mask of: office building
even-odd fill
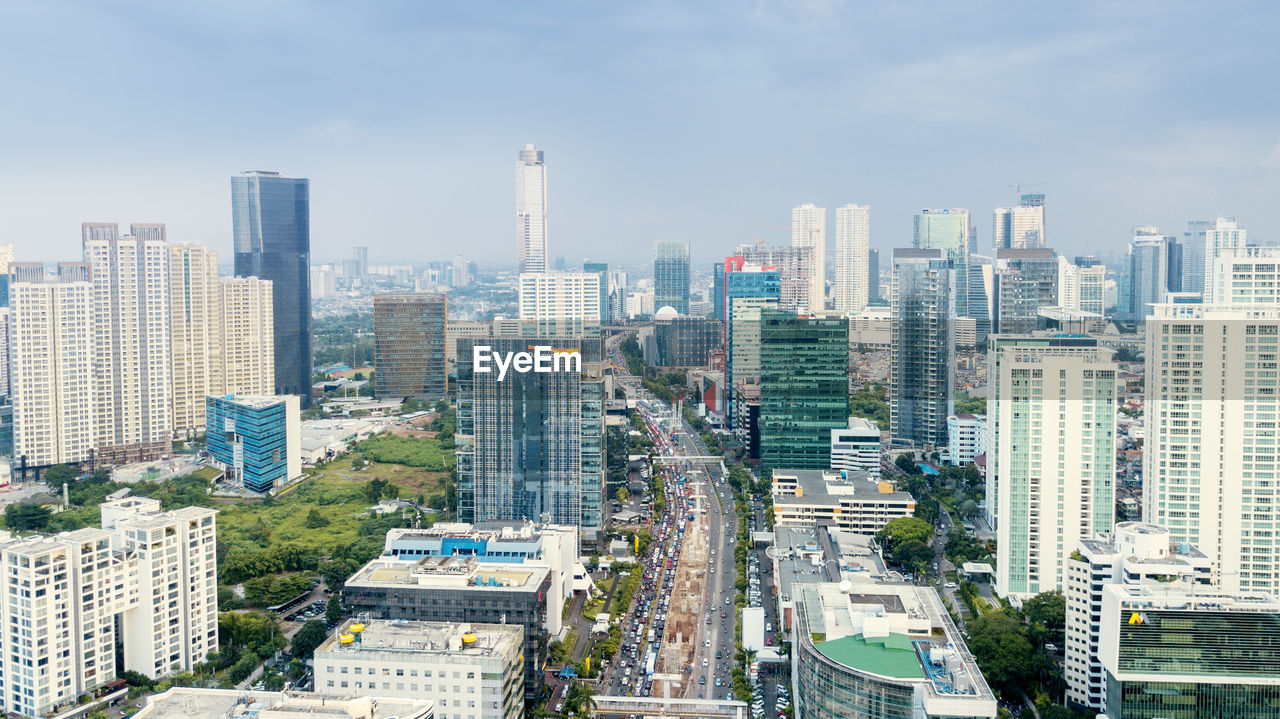
[[[833,288],[834,309],[845,314],[855,314],[861,311],[872,298],[869,293],[868,282],[869,275],[870,207],[849,204],[836,209],[835,240],[835,282]]]
[[[870,477],[878,480],[881,474],[880,466],[881,458],[880,427],[874,421],[859,417],[849,417],[847,427],[831,430],[831,439],[830,468],[837,471],[864,472]]]
[[[549,271],[547,224],[547,178],[543,152],[531,144],[526,144],[523,150],[519,152],[515,166],[516,202],[517,267],[518,273],[539,273]]]
[[[275,386],[274,393],[298,395],[304,408],[310,405],[312,370],[311,296],[310,291],[309,179],[283,177],[277,172],[251,171],[231,179],[234,246],[234,274],[239,277],[255,277],[272,282]]]
[[[1227,592],[1252,591],[1280,594],[1280,544],[1273,529],[1280,520],[1280,509],[1270,496],[1278,459],[1270,418],[1280,407],[1280,401],[1268,378],[1256,376],[1280,353],[1280,305],[1191,305],[1155,305],[1146,322],[1145,435],[1143,446],[1143,520],[1168,528],[1174,541],[1192,543],[1217,563],[1222,588]]]
[[[1255,304],[1274,305],[1280,302],[1280,247],[1228,247],[1219,249],[1204,294],[1206,304]]]
[[[1219,217],[1212,221],[1192,224],[1195,235],[1203,238],[1203,293],[1208,301],[1207,292],[1211,285],[1216,261],[1224,249],[1241,249],[1247,247],[1247,232],[1239,227],[1234,218]],[[1179,285],[1178,290],[1188,289]]]
[[[374,619],[516,625],[523,628],[524,676],[524,696],[527,705],[538,698],[542,686],[541,671],[544,661],[542,649],[548,614],[561,612],[561,607],[549,608],[547,601],[551,580],[548,567],[480,562],[474,557],[430,557],[414,560],[383,558],[373,559],[345,582],[343,596],[357,614],[365,612]]]
[[[12,395],[13,458],[16,467],[45,467],[57,464],[77,464],[92,460],[96,446],[94,396],[98,388],[93,371],[93,318],[94,296],[88,263],[59,263],[57,279],[46,277],[41,263],[13,263],[15,281],[10,287],[10,380]]]
[[[213,463],[224,470],[232,484],[254,492],[265,493],[279,490],[289,481],[301,476],[301,455],[299,402],[296,395],[257,396],[211,396],[206,397],[206,444]]]
[[[927,587],[822,582],[793,585],[794,606],[791,635],[795,668],[793,704],[797,715],[809,719],[847,719],[852,716],[870,719],[949,719],[959,717],[996,718],[998,703],[934,589]]]
[[[332,265],[326,265],[310,269],[310,284],[312,299],[318,299],[330,298],[336,295],[336,271]]]
[[[461,522],[439,522],[427,528],[394,528],[387,531],[383,556],[412,560],[428,557],[473,557],[481,563],[513,564],[548,567],[550,574],[547,604],[553,607],[562,606],[575,592],[575,575],[586,575],[579,554],[580,535],[577,527],[519,521],[498,521],[475,525]],[[559,613],[551,612],[546,616],[546,633],[557,637],[562,630],[563,622]]]
[[[577,526],[591,542],[603,525],[602,507],[604,484],[604,356],[602,339],[585,337],[551,337],[507,338],[458,338],[458,424],[455,437],[458,444],[458,514],[460,521],[535,520]],[[475,347],[486,347],[498,355],[529,351],[529,345],[547,345],[558,353],[578,352],[580,367],[560,365],[561,371],[539,372],[508,372],[500,382],[498,372],[476,372],[471,358]]]
[[[992,331],[994,312],[993,302],[995,291],[995,278],[993,258],[989,256],[970,254],[968,260],[966,293],[968,297],[965,317],[972,318],[974,322],[976,343],[981,344]]]
[[[1124,522],[1095,538],[1082,538],[1067,562],[1067,580],[1064,592],[1066,607],[1064,676],[1067,684],[1069,702],[1092,711],[1104,711],[1106,706],[1106,676],[1099,656],[1101,636],[1101,613],[1105,587],[1113,585],[1140,585],[1153,582],[1168,583],[1176,582],[1207,586],[1212,583],[1212,562],[1192,544],[1173,542],[1167,529],[1137,522]]]
[[[1267,719],[1280,713],[1280,651],[1275,640],[1280,621],[1280,602],[1275,597],[1258,593],[1216,592],[1158,582],[1140,585],[1112,585],[1105,588],[1101,609],[1101,636],[1098,653],[1106,674],[1106,716],[1115,719],[1195,719],[1201,717],[1230,717],[1234,719]]]
[[[759,383],[739,382],[729,388],[732,395],[730,410],[732,415],[730,419],[734,435],[743,445],[749,459],[756,460],[760,459],[760,387]]]
[[[779,274],[779,306],[792,312],[806,313],[810,311],[811,269],[814,261],[812,247],[764,247],[761,243],[739,245],[734,252],[734,256],[741,257],[745,263],[762,267],[775,269]],[[815,301],[812,305],[814,309],[818,308],[819,303]]]
[[[682,315],[688,315],[690,310],[690,250],[688,242],[678,241],[659,241],[655,243],[654,266],[654,305],[655,311],[669,305]]]
[[[1023,249],[1042,248],[1046,246],[1044,231],[1044,194],[1023,194],[1017,207],[996,208],[994,216],[994,226],[995,230],[994,243],[995,249]]]
[[[599,279],[599,323],[603,325],[611,322],[610,303],[610,293],[608,264],[604,262],[583,261],[583,273],[596,275]]]
[[[364,694],[410,699],[428,699],[440,708],[442,715],[482,718],[520,719],[524,717],[523,629],[517,625],[458,622],[389,621],[378,619],[365,622],[357,619],[344,622],[314,652],[315,686],[319,691]]]
[[[947,445],[946,418],[953,414],[954,394],[954,298],[953,271],[944,249],[894,249],[891,288],[892,337],[890,376],[890,443],[923,447],[943,447]]]
[[[1082,311],[1102,316],[1106,315],[1106,267],[1095,259],[1078,257],[1073,261],[1069,261],[1064,257],[1058,257],[1057,306],[1065,309]]]
[[[355,246],[352,248],[355,273],[355,277],[364,278],[369,274],[368,259],[368,247],[364,246]]]
[[[811,255],[809,270],[808,311],[815,312],[823,310],[825,306],[825,286],[826,208],[807,203],[792,209],[792,248],[809,248]]]
[[[765,308],[760,313],[760,436],[762,473],[777,467],[799,469],[827,469],[830,465],[830,430],[845,427],[848,415],[848,322],[842,318],[820,318],[800,316],[785,310]]]
[[[93,299],[91,314],[94,420],[97,463],[118,464],[155,458],[170,451],[174,426],[169,291],[169,258],[164,225],[131,225],[131,235],[120,235],[116,224],[87,222],[82,227],[84,261],[90,264]]]
[[[986,431],[986,416],[965,413],[948,416],[947,420],[949,444],[945,459],[952,465],[963,466],[973,463],[975,458],[987,452]]]
[[[1134,235],[1128,249],[1117,310],[1119,318],[1132,322],[1142,322],[1149,313],[1152,305],[1165,302],[1169,293],[1181,291],[1181,248],[1174,238],[1160,235],[1158,227],[1144,226],[1134,228]]]
[[[1058,306],[1058,282],[1059,264],[1053,250],[1046,248],[1029,249],[999,249],[996,254],[994,271],[995,275],[993,305],[992,332],[999,334],[1029,334],[1037,329],[1039,308]]]
[[[217,276],[217,254],[200,244],[174,244],[169,246],[169,261],[174,427],[181,437],[202,432],[205,426],[205,397],[210,394],[271,394],[274,386],[274,351],[271,282],[255,278],[234,278]]]
[[[925,209],[914,216],[913,247],[917,249],[939,249],[944,252],[952,270],[953,300],[952,308],[953,316],[971,316],[968,309],[969,294],[968,287],[968,269],[970,216],[967,209]]]
[[[207,719],[240,717],[246,714],[255,714],[264,719],[444,719],[455,715],[441,710],[437,713],[435,704],[428,699],[404,699],[382,696],[378,694],[324,693],[301,691],[295,688],[285,692],[274,692],[236,689],[211,689],[187,687],[174,687],[164,692],[147,696],[141,709],[131,716],[137,719]],[[482,715],[460,713],[456,715],[468,719],[481,719]]]
[[[774,469],[772,485],[772,504],[778,526],[826,526],[866,536],[873,536],[891,519],[913,516],[916,504],[911,494],[894,490],[892,483],[876,480],[865,472],[846,470],[796,470]]]
[[[701,317],[665,317],[660,311],[654,322],[653,336],[656,350],[656,367],[705,367],[709,365],[711,350],[722,349],[723,337],[722,325],[718,320]]]
[[[993,336],[989,353],[989,443],[986,486],[989,521],[997,533],[996,593],[1024,598],[1065,587],[1065,560],[1081,540],[1109,530],[1114,525],[1117,376],[1112,350],[1098,347],[1096,339],[1073,336]]]
[[[869,306],[851,320],[850,338],[851,346],[857,348],[861,351],[874,350],[889,350],[892,342],[892,317],[891,308],[886,306]]]
[[[725,352],[725,384],[728,401],[726,416],[731,427],[736,416],[732,409],[735,383],[743,380],[759,381],[759,312],[763,307],[779,307],[781,292],[781,274],[776,270],[748,263],[742,257],[726,257],[722,267],[716,268],[715,277],[721,277],[722,289],[716,293],[716,301],[724,318],[723,329],[723,348]]]
[[[551,272],[523,273],[519,277],[519,317],[521,321],[537,323],[547,331],[557,327],[570,334],[579,334],[588,326],[599,326],[601,313],[599,275],[595,273],[549,271]]]
[[[375,384],[377,396],[384,399],[405,398],[432,400],[443,398],[448,392],[447,343],[447,297],[442,294],[375,294],[374,299],[374,346]]]
[[[878,304],[881,300],[880,263],[880,251],[874,248],[869,250],[868,261],[868,294],[869,302],[873,304]]]

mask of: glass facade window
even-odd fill
[[[799,469],[829,469],[831,430],[847,426],[848,368],[848,322],[842,318],[824,319],[805,317],[781,309],[762,309],[760,316],[760,439],[762,472],[776,468]]]
[[[665,306],[673,307],[680,315],[689,315],[690,277],[690,250],[688,242],[678,241],[660,241],[655,244],[654,275],[654,308],[655,312]]]
[[[657,352],[657,366],[670,367],[702,367],[708,364],[710,350],[721,347],[722,337],[721,323],[717,320],[699,317],[678,317],[670,320],[661,320],[655,323],[654,335]]]
[[[894,251],[891,290],[890,438],[892,442],[911,445],[943,447],[948,445],[947,417],[953,414],[954,338],[954,270],[941,249],[898,249]]]
[[[214,461],[230,470],[248,490],[258,492],[269,492],[277,482],[288,480],[288,410],[286,398],[281,397],[271,401],[261,398],[210,397],[206,399],[206,446]]]
[[[446,330],[447,298],[441,294],[387,294],[374,296],[374,347],[376,392],[380,398],[398,398],[439,399],[447,393],[448,377],[446,354]]]

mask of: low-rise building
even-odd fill
[[[136,719],[432,719],[456,716],[472,719],[480,719],[485,715],[478,713],[436,713],[436,706],[429,699],[385,697],[379,694],[346,693],[342,694],[304,692],[300,691],[275,692],[175,687],[165,692],[147,697],[142,708],[132,716]]]
[[[344,418],[342,419],[319,419],[303,421],[300,426],[300,446],[303,465],[313,465],[330,459],[347,451],[351,445],[368,438],[385,428],[387,420],[374,420],[362,418]]]
[[[315,686],[319,691],[430,700],[438,707],[442,716],[513,719],[524,718],[524,694],[523,627],[516,625],[355,619],[346,622],[314,651]]]
[[[206,398],[206,438],[207,448],[215,465],[224,470],[232,483],[254,492],[264,493],[277,490],[302,474],[299,398],[295,395],[258,396],[211,395]]]
[[[545,566],[481,562],[476,557],[426,557],[416,560],[383,557],[372,560],[346,581],[343,596],[358,614],[363,612],[377,619],[522,625],[524,634],[525,700],[529,704],[538,697],[542,685],[540,670],[542,663],[541,638],[547,630],[549,613],[559,614],[561,606],[548,610],[548,598],[551,588],[551,570]]]
[[[855,584],[845,581],[838,584],[829,582],[797,585],[792,637],[795,654],[794,697],[796,715],[811,719],[843,719],[854,716],[867,719],[997,717],[997,701],[934,589],[909,585]]]
[[[777,469],[773,473],[772,499],[777,526],[808,526],[825,525],[858,534],[873,535],[893,518],[913,516],[916,504],[915,500],[909,493],[896,491],[889,482],[875,480],[863,472]]]
[[[881,434],[879,426],[874,421],[859,417],[850,417],[846,428],[831,430],[831,453],[830,464],[832,470],[841,470],[865,472],[874,479],[880,479],[881,446],[880,441]]]
[[[1264,593],[1226,593],[1188,583],[1149,582],[1139,585],[1110,585],[1105,588],[1100,609],[1101,637],[1098,654],[1106,674],[1106,716],[1110,719],[1174,719],[1208,717],[1230,717],[1234,719],[1270,719],[1280,713],[1280,647],[1275,640],[1280,632],[1280,600]]]
[[[1081,541],[1067,562],[1064,675],[1066,680],[1068,701],[1096,712],[1106,709],[1106,676],[1099,656],[1101,639],[1100,615],[1105,587],[1113,585],[1139,585],[1145,583],[1183,581],[1204,587],[1212,584],[1212,561],[1193,545],[1172,541],[1169,531],[1163,527],[1137,522],[1124,522],[1116,525],[1112,534]]]

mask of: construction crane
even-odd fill
[[[1027,187],[1042,186],[1048,184],[1047,182],[1032,182],[1028,183],[1024,182],[1018,182],[1013,184],[1008,185],[1008,187],[1015,190],[1015,198],[1020,204],[1022,196],[1022,188]]]

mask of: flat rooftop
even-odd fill
[[[865,638],[862,634],[816,643],[815,648],[824,655],[838,663],[870,673],[901,679],[924,679],[925,675],[908,635],[895,633],[883,637]]]
[[[882,488],[892,488],[891,484],[873,479],[867,472],[857,471],[817,470],[800,470],[776,469],[773,474],[774,480],[773,496],[776,503],[799,503],[819,505],[837,505],[842,501],[852,499],[870,501],[915,502],[914,498],[908,493],[899,491],[882,491]],[[780,488],[779,480],[789,483],[794,482],[798,491]]]
[[[348,620],[317,648],[317,652],[339,651],[356,653],[378,651],[441,653],[465,652],[470,655],[499,656],[517,651],[522,645],[525,631],[521,625],[477,624],[466,622],[439,622],[396,620],[376,620],[366,621]],[[353,625],[363,625],[363,630],[352,635],[360,640],[344,643],[340,640],[344,635],[351,634]],[[467,634],[475,635],[474,643],[464,648],[463,637]]]
[[[267,692],[192,688],[181,687],[148,697],[143,709],[134,715],[137,719],[250,719],[257,717],[283,719],[290,717],[324,719],[412,719],[432,715],[434,703],[425,699],[404,699],[377,697],[376,701],[354,695],[328,695],[305,692]]]
[[[484,562],[472,557],[448,556],[433,556],[419,559],[398,559],[390,557],[375,558],[359,570],[345,583],[349,586],[372,586],[401,585],[428,588],[470,588],[483,591],[536,591],[551,570],[546,566]]]

